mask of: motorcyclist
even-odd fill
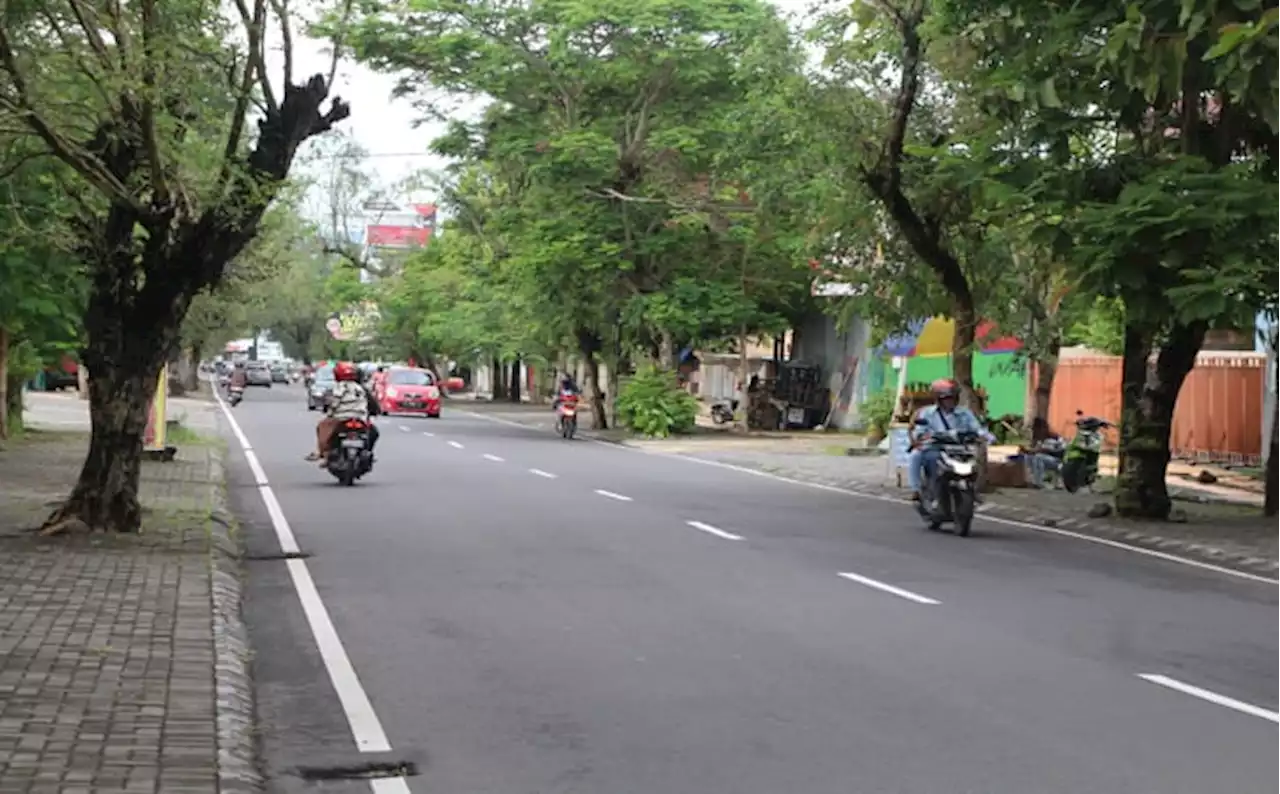
[[[238,388],[242,390],[247,387],[247,371],[243,361],[236,361],[228,380],[228,389]]]
[[[578,387],[572,375],[566,373],[561,379],[559,389],[553,400],[552,407],[553,411],[558,410],[560,405],[566,397],[581,397],[581,391]]]
[[[323,466],[334,435],[341,423],[351,419],[359,419],[369,426],[369,451],[373,451],[379,435],[377,428],[369,419],[369,403],[368,394],[360,383],[359,371],[352,362],[340,361],[334,367],[335,386],[327,408],[327,415],[318,422],[316,432],[317,448],[306,456],[309,461],[320,461]]]
[[[908,480],[913,502],[921,499],[922,476],[928,476],[940,455],[940,451],[928,444],[930,437],[936,432],[972,432],[984,438],[989,443],[995,440],[994,436],[986,430],[973,412],[966,408],[958,405],[959,387],[955,380],[946,378],[936,380],[930,385],[935,401],[934,405],[921,409],[911,430],[913,448],[909,455]]]

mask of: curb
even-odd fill
[[[1204,563],[1233,567],[1243,572],[1275,578],[1280,571],[1280,563],[1274,560],[1213,545],[1124,528],[1116,528],[1103,523],[1086,519],[1070,518],[1036,512],[988,501],[979,506],[979,515],[1019,523],[1067,530],[1154,551],[1179,554]],[[900,498],[900,493],[893,489],[859,483],[828,481],[811,477],[798,477],[788,474],[789,478],[840,488],[854,493],[883,498]],[[765,468],[735,463],[746,468],[752,468],[770,474],[782,474]],[[697,456],[683,453],[667,453],[698,460]]]
[[[1245,571],[1274,577],[1280,570],[1280,562],[1270,559],[1206,543],[1167,537],[1159,534],[1124,528],[1116,528],[1104,523],[1086,519],[1068,518],[1034,512],[1012,506],[989,503],[990,507],[983,513],[1006,519],[1063,528],[1095,535],[1158,551],[1173,552],[1214,564],[1226,564]]]
[[[210,452],[214,477],[219,483],[212,505],[209,525],[211,544],[209,563],[210,569],[215,690],[218,791],[222,794],[257,794],[263,790],[264,782],[258,764],[255,734],[256,708],[251,670],[251,653],[247,630],[242,617],[242,541],[235,529],[236,524],[228,505],[225,486],[224,451],[215,449]]]
[[[1280,570],[1280,564],[1276,560],[1208,544],[1128,529],[1120,529],[1096,521],[1043,514],[993,502],[985,502],[979,509],[979,515],[1034,527],[1038,525],[1050,529],[1061,529],[1149,551],[1181,555],[1191,560],[1211,565],[1234,568],[1241,573],[1276,578]],[[857,482],[826,480],[805,475],[797,476],[757,465],[735,462],[731,466],[755,471],[765,474],[875,498],[896,500],[901,499],[901,493],[893,489]],[[627,448],[646,453],[653,451],[624,439],[603,438],[590,431],[579,431],[580,438],[598,443]],[[703,458],[691,453],[662,451],[655,454],[671,455],[710,464],[727,464],[712,458]],[[503,419],[499,421],[536,430],[528,424]]]

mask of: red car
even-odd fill
[[[388,415],[397,413],[422,414],[432,418],[439,418],[441,413],[441,394],[434,375],[429,371],[415,368],[393,367],[386,371],[385,375],[375,387],[375,395],[383,414]]]

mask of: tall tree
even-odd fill
[[[222,5],[182,0],[99,6],[80,0],[52,0],[22,7],[7,6],[0,22],[0,113],[9,129],[17,128],[75,173],[65,190],[80,203],[75,222],[77,254],[89,269],[91,286],[84,323],[87,337],[82,359],[90,371],[91,440],[86,461],[68,500],[49,517],[45,530],[52,533],[77,524],[99,530],[137,532],[142,518],[137,492],[147,409],[158,374],[178,343],[181,323],[196,294],[219,283],[228,265],[257,233],[263,214],[284,184],[300,144],[350,115],[347,104],[336,98],[325,111],[334,68],[296,84],[292,46],[294,21],[287,0],[236,1],[237,24],[228,23]],[[283,50],[283,78],[274,85],[265,70],[269,30],[278,32]],[[257,136],[247,135],[251,109],[257,109]]]
[[[1116,510],[1124,516],[1163,518],[1172,508],[1165,481],[1173,415],[1178,395],[1210,327],[1249,324],[1260,305],[1274,301],[1277,191],[1277,76],[1272,64],[1277,46],[1277,8],[1248,0],[1225,2],[1038,3],[1019,0],[951,0],[940,4],[939,26],[952,32],[971,66],[972,86],[983,94],[987,111],[1018,131],[1027,149],[1037,153],[1043,176],[1031,188],[1046,231],[1057,237],[1085,292],[1118,299],[1123,306],[1122,424]]]

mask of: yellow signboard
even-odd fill
[[[158,378],[156,391],[151,401],[147,423],[144,433],[144,450],[152,452],[163,451],[166,447],[166,424],[167,366],[161,368]]]

